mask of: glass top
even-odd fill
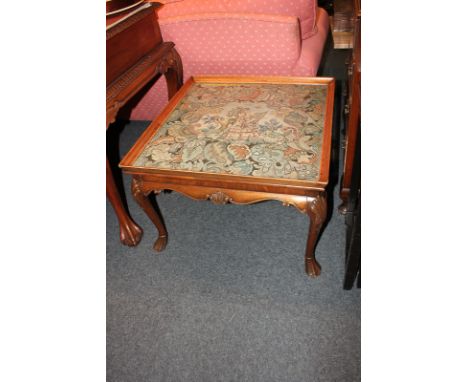
[[[316,181],[319,177],[327,93],[327,86],[322,84],[261,84],[241,83],[237,84],[203,83],[195,83],[188,91],[147,144],[134,162],[133,166],[172,170],[270,178],[292,179]]]

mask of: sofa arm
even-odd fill
[[[211,61],[218,62],[229,61],[272,62],[277,61],[290,62],[292,68],[299,58],[301,49],[300,28],[298,18],[291,16],[286,16],[240,13],[204,13],[178,16],[161,19],[159,21],[164,40],[173,41],[184,62],[196,62]]]

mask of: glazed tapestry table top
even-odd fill
[[[210,77],[203,77],[185,85],[185,89],[170,111],[166,109],[156,122],[150,137],[146,136],[134,160],[129,165],[134,169],[205,173],[246,177],[278,179],[314,182],[324,181],[320,177],[324,143],[330,134],[324,134],[328,97],[328,82],[308,82],[304,79],[298,83],[282,82],[277,78],[258,83],[244,78],[240,81],[221,80],[210,82]],[[325,142],[325,149],[328,160],[329,142]]]

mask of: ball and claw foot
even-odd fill
[[[109,161],[106,157],[106,195],[114,210],[119,223],[120,233],[120,239],[123,244],[129,246],[136,246],[140,241],[142,237],[143,231],[132,219],[123,203],[122,198],[117,188]]]
[[[161,252],[165,249],[167,244],[168,238],[167,236],[159,236],[157,240],[155,242],[153,246],[153,249],[157,252]]]
[[[123,244],[132,247],[137,245],[141,240],[143,232],[141,228],[137,224],[131,220],[130,220],[120,225],[120,239]]]

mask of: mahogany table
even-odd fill
[[[182,85],[183,77],[181,60],[172,42],[163,42],[157,18],[156,11],[160,4],[148,3],[138,4],[127,7],[122,11],[114,11],[106,16],[106,59],[107,63],[106,80],[106,130],[115,120],[118,112],[133,96],[152,80],[164,74],[168,84],[168,94],[170,99]],[[120,238],[123,244],[131,246],[137,245],[141,239],[142,230],[133,220],[125,207],[116,185],[108,159],[106,157],[106,190],[107,196],[116,213],[120,227]]]
[[[190,78],[160,115],[147,129],[119,164],[124,172],[132,175],[132,194],[158,229],[159,236],[154,245],[155,251],[162,251],[167,243],[168,234],[158,208],[151,203],[148,197],[150,193],[158,194],[163,190],[172,190],[198,200],[209,200],[217,204],[235,203],[248,204],[269,200],[276,200],[295,207],[311,219],[306,247],[305,262],[306,273],[311,276],[320,275],[320,267],[315,258],[315,248],[318,236],[327,213],[325,188],[328,183],[332,126],[334,87],[335,81],[331,78],[251,77],[204,77]]]

